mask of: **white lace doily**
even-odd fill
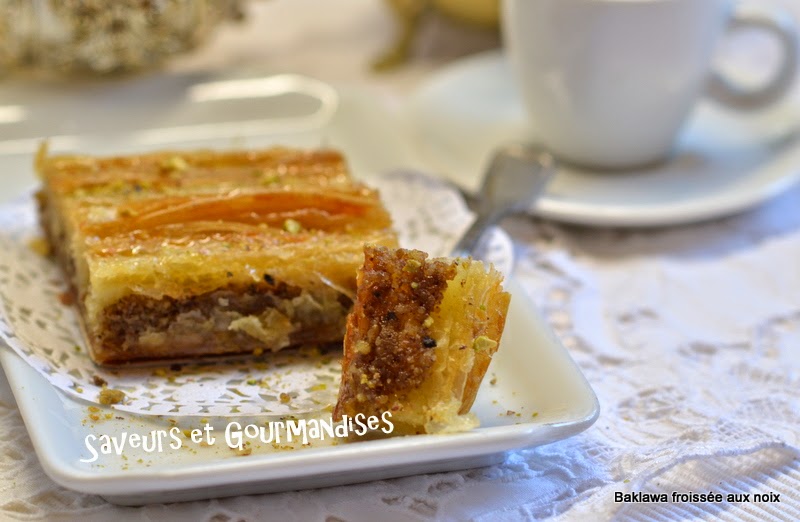
[[[97,403],[103,380],[109,388],[124,391],[126,399],[117,409],[143,414],[236,416],[257,414],[280,415],[318,412],[335,404],[340,377],[339,353],[310,348],[286,351],[246,360],[118,369],[101,368],[91,362],[72,307],[61,303],[57,296],[66,289],[56,264],[31,250],[30,241],[39,234],[33,201],[27,200],[0,210],[0,334],[19,355],[57,387],[69,395]],[[441,182],[416,174],[398,172],[375,181],[395,222],[403,245],[424,250],[434,255],[445,255],[472,219],[458,194]],[[501,267],[509,266],[513,254],[511,242],[503,233],[494,232],[483,255]]]
[[[567,227],[527,219],[509,223],[517,256],[515,277],[540,307],[593,386],[601,403],[601,415],[594,427],[568,440],[542,447],[511,452],[501,464],[485,468],[400,478],[340,487],[131,508],[112,506],[98,496],[79,494],[56,485],[42,471],[9,390],[0,388],[0,519],[27,520],[222,522],[270,520],[319,521],[397,520],[404,521],[464,520],[509,522],[534,520],[643,522],[800,520],[800,401],[796,399],[800,381],[800,191],[799,186],[751,213],[715,222],[661,230],[626,232]],[[364,65],[384,46],[395,25],[383,2],[296,0],[252,3],[252,23],[236,27],[184,67],[195,72],[247,63],[300,72],[331,81],[377,85],[390,101],[411,90],[454,49],[464,49],[466,37],[454,27],[432,23],[419,51],[424,57],[389,75],[372,75]],[[773,491],[782,495],[781,504],[614,504],[614,491],[702,491],[710,488],[723,493]],[[747,63],[768,69],[774,62],[770,47],[743,35],[726,41]],[[794,0],[769,0],[790,8],[800,18],[800,8]]]

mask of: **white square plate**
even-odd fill
[[[587,429],[599,415],[599,405],[591,387],[520,287],[511,279],[506,286],[513,296],[501,349],[493,360],[472,410],[479,419],[482,427],[463,433],[392,438],[335,445],[324,443],[283,451],[267,446],[242,457],[222,443],[209,446],[186,445],[183,449],[156,453],[126,449],[124,456],[102,455],[97,462],[87,463],[86,435],[145,434],[170,427],[167,419],[114,411],[109,420],[90,422],[89,404],[65,396],[10,350],[0,349],[0,359],[43,468],[61,486],[103,496],[111,502],[131,505],[327,486],[406,475],[481,466],[500,461],[505,451],[553,442]],[[3,123],[5,141],[0,142],[0,166],[18,177],[5,176],[2,189],[9,200],[34,184],[30,163],[39,137],[60,134],[51,143],[54,150],[80,150],[94,153],[125,152],[161,148],[261,146],[276,143],[311,147],[327,145],[343,149],[355,173],[366,178],[391,168],[412,166],[405,143],[394,134],[391,118],[366,93],[336,92],[317,82],[290,76],[238,79],[162,77],[91,86],[60,94],[12,85],[4,87],[4,100],[15,99],[19,120]]]

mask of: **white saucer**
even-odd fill
[[[668,162],[651,168],[622,173],[603,173],[562,166],[546,192],[531,210],[537,216],[577,224],[611,226],[661,226],[699,221],[739,212],[760,203],[792,186],[800,177],[800,104],[796,94],[780,105],[763,112],[746,114],[736,113],[705,103],[700,104],[678,141],[675,153]],[[503,55],[499,52],[489,52],[462,60],[442,70],[413,96],[409,113],[412,138],[422,160],[433,170],[468,190],[476,191],[492,150],[502,143],[517,141],[535,141],[536,137],[527,123]]]

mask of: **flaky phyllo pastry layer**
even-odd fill
[[[340,391],[333,418],[363,414],[368,417],[390,411],[395,428],[393,434],[435,433],[466,430],[477,425],[477,420],[469,412],[492,357],[499,347],[511,296],[502,289],[502,274],[473,259],[430,259],[421,251],[368,246],[365,250],[365,262],[358,275],[358,291],[354,308],[348,319]]]
[[[277,350],[295,344],[340,341],[355,292],[356,270],[362,265],[364,244],[396,245],[389,216],[375,191],[351,178],[342,155],[333,151],[304,151],[276,148],[243,152],[167,152],[121,157],[49,156],[42,150],[35,164],[44,184],[38,195],[42,227],[72,289],[93,359],[100,364]]]

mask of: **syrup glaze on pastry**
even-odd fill
[[[396,245],[389,216],[376,191],[352,179],[342,155],[332,150],[308,151],[274,148],[256,151],[171,151],[119,157],[48,156],[43,149],[35,162],[44,186],[38,194],[42,227],[70,283],[94,361],[103,364],[277,350],[295,344],[340,342],[355,291],[355,273],[363,260],[363,244]]]

